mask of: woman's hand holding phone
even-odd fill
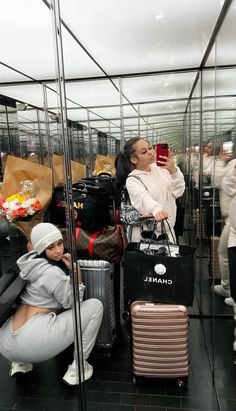
[[[174,162],[174,158],[169,156],[170,157],[162,156],[161,156],[159,157],[163,159],[161,160],[159,160],[160,166],[168,170],[170,174],[174,174],[177,170],[177,169]]]
[[[170,155],[168,143],[159,143],[157,144],[156,145],[156,164],[159,166],[168,170],[170,174],[174,174],[177,170],[175,165],[174,162],[174,158]]]

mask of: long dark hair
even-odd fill
[[[133,154],[134,150],[133,146],[139,141],[143,139],[139,137],[133,137],[126,142],[124,146],[123,153],[122,151],[118,153],[115,160],[116,176],[116,182],[118,190],[121,190],[122,188],[125,184],[127,177],[131,171],[135,169],[135,166],[131,163],[130,159],[132,154]]]
[[[55,261],[48,258],[46,254],[46,250],[44,250],[39,256],[38,254],[38,258],[45,258],[50,264],[58,267],[63,271],[64,271],[64,273],[68,275],[69,274],[69,270],[61,259],[60,261]]]

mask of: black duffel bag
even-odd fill
[[[82,180],[72,185],[73,189],[72,196],[74,208],[74,218],[77,226],[89,231],[97,231],[111,224],[111,218],[109,206],[109,200],[107,190],[103,187],[97,185],[96,181],[90,181]],[[64,187],[59,187],[54,189],[52,200],[49,210],[50,217],[50,221],[54,224],[65,226],[66,223],[65,206]]]
[[[150,254],[140,251],[140,244],[136,243],[129,243],[124,256],[124,297],[125,305],[135,300],[141,300],[166,303],[174,303],[191,306],[194,298],[194,283],[195,261],[195,248],[183,245],[179,245],[179,255],[174,257],[167,255]]]

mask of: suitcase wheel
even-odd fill
[[[138,376],[133,375],[133,382],[134,386],[136,386],[140,385],[141,381],[141,378],[137,377]]]
[[[180,388],[185,388],[187,385],[188,379],[186,378],[178,378],[177,381],[177,386]]]

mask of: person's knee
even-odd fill
[[[91,298],[90,300],[92,307],[93,305],[94,313],[96,313],[98,315],[103,315],[103,309],[104,311],[103,304],[100,300],[95,298]]]
[[[103,313],[103,303],[98,299],[94,299],[95,303],[96,301],[96,306],[98,311],[102,311]]]

